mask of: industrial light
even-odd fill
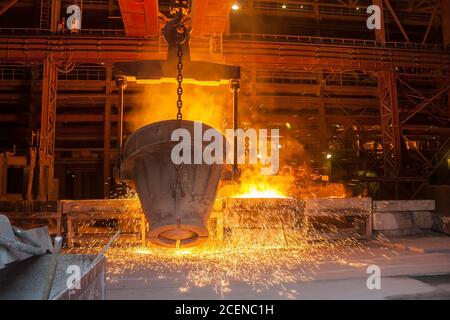
[[[286,4],[282,4],[282,8],[285,9],[287,8]]]
[[[231,8],[236,11],[240,9],[240,7],[238,3],[236,1],[232,6]]]
[[[332,155],[328,153],[326,156],[327,159],[331,159],[332,157]]]

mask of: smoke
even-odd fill
[[[239,113],[240,122],[245,128],[261,129],[280,128],[280,142],[279,146],[280,166],[279,176],[261,176],[260,171],[260,165],[240,165],[242,174],[238,185],[228,186],[219,192],[226,196],[233,196],[250,193],[269,194],[274,191],[285,196],[314,197],[341,197],[346,192],[343,185],[316,182],[311,180],[314,175],[309,153],[293,132],[296,126],[286,123],[280,124],[258,121],[258,111],[241,102]],[[182,109],[183,119],[202,122],[211,126],[224,133],[226,129],[233,128],[232,115],[232,94],[227,85],[211,86],[199,84],[183,84],[183,105]],[[177,97],[175,84],[142,84],[143,91],[134,97],[134,105],[136,106],[127,118],[128,129],[132,132],[142,127],[152,123],[165,120],[176,119],[177,111],[176,103]]]
[[[200,121],[213,127],[222,132],[227,128],[232,128],[232,115],[231,94],[227,85],[211,86],[202,86],[195,84],[184,84],[182,97],[183,105],[181,110],[184,120]],[[133,110],[127,123],[128,127],[132,132],[146,125],[156,122],[165,120],[176,119],[177,111],[177,97],[175,84],[160,84],[156,85],[142,85],[144,89],[142,93],[136,96],[134,103],[137,107]]]

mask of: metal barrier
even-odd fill
[[[107,79],[106,78],[106,71],[104,67],[96,66],[89,67],[85,66],[81,67],[76,67],[75,69],[68,73],[59,73],[58,75],[58,79],[61,80],[95,80],[99,81]]]
[[[427,44],[407,42],[387,42],[383,44],[379,41],[368,39],[333,38],[329,37],[300,36],[294,35],[268,34],[241,33],[235,33],[223,37],[224,40],[231,40],[254,41],[288,43],[299,43],[321,45],[348,46],[355,47],[380,47],[404,49],[429,50],[438,51],[449,50],[448,46],[441,44]],[[51,33],[48,29],[30,28],[0,28],[0,35],[14,35],[18,36],[35,35],[62,36],[60,35],[75,37],[79,35],[119,37],[126,37],[126,32],[122,29],[82,29],[75,33],[70,33],[69,29],[61,33]]]
[[[30,77],[26,74],[28,73],[30,69],[22,66],[4,66],[6,67],[1,66],[0,69],[0,80],[25,80],[29,78]]]
[[[401,42],[388,42],[384,45],[379,41],[367,39],[356,39],[338,38],[322,37],[302,36],[290,35],[268,34],[235,33],[224,37],[224,39],[229,40],[261,41],[266,42],[300,43],[311,44],[346,46],[377,47],[381,47],[405,49],[432,50],[449,50],[447,46],[440,44],[429,44]]]
[[[14,35],[18,36],[35,35],[62,36],[61,35],[73,36],[82,35],[103,36],[126,37],[125,30],[121,29],[81,29],[75,33],[71,33],[70,30],[65,29],[65,32],[53,33],[48,29],[32,28],[0,28],[0,35]]]

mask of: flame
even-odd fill
[[[291,176],[267,176],[261,175],[258,166],[249,166],[241,173],[239,184],[225,185],[219,191],[218,198],[225,198],[229,197],[234,198],[259,198],[263,199],[278,198],[290,198],[290,188],[292,187],[293,177]]]
[[[248,191],[241,194],[239,194],[232,197],[236,198],[289,198],[280,191],[275,188],[277,186],[272,186],[268,184],[265,184],[261,185],[248,185],[244,186]]]

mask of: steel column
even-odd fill
[[[384,167],[385,176],[397,177],[400,173],[402,164],[400,126],[396,79],[396,75],[394,71],[386,71],[379,74],[380,106],[381,123],[382,131]]]
[[[375,29],[375,39],[383,44],[387,43],[386,42],[386,31],[385,22],[384,7],[383,0],[373,0],[373,4],[378,6],[381,10],[381,29]]]
[[[319,86],[319,93],[320,97],[319,108],[319,125],[318,123],[320,138],[320,149],[323,151],[327,151],[329,147],[328,145],[327,128],[326,119],[325,100],[325,89],[324,87],[326,82],[323,77],[323,72],[319,72],[321,73],[318,73],[317,79]]]
[[[450,45],[450,1],[446,0],[441,0],[441,12],[442,22],[443,40],[444,44],[448,46]]]
[[[53,193],[54,168],[55,148],[56,111],[57,89],[57,71],[53,63],[48,59],[44,61],[43,70],[42,93],[41,122],[41,126],[39,140],[39,181],[38,200],[44,201],[49,199],[49,195]]]
[[[231,80],[230,85],[233,95],[233,128],[235,133],[238,128],[239,127],[238,120],[238,93],[240,90],[240,81],[236,79],[233,80]],[[238,161],[237,146],[237,137],[238,136],[234,135],[233,150],[233,176],[235,180],[239,175]]]
[[[106,69],[105,92],[105,98],[104,121],[104,148],[103,175],[104,179],[103,192],[105,198],[110,195],[111,171],[111,116],[112,98],[111,100],[112,87],[111,83],[112,79],[112,66],[107,64]]]
[[[442,21],[443,41],[444,45],[449,46],[450,46],[450,1],[446,0],[441,0],[441,13]],[[448,115],[450,119],[450,91],[448,91]]]
[[[8,9],[18,2],[18,0],[11,0],[3,4],[0,8],[0,16],[5,13]]]
[[[59,22],[60,18],[61,4],[61,0],[51,0],[51,11],[50,30],[52,32],[56,32],[57,30],[57,26]]]
[[[30,103],[30,107],[29,126],[31,132],[37,132],[39,129],[38,125],[39,117],[39,108],[42,102],[42,94],[40,89],[40,85],[41,81],[40,77],[41,65],[35,65],[31,68],[31,72],[30,95],[31,96]]]
[[[120,154],[122,150],[123,146],[123,135],[124,113],[124,89],[126,88],[127,82],[125,77],[121,76],[116,79],[116,85],[118,89],[118,118],[117,122],[118,134],[118,147],[117,145],[118,156],[120,159]]]
[[[384,0],[384,2],[386,5],[386,6],[392,15],[397,25],[407,42],[411,42],[410,39],[407,34],[405,29],[400,21],[390,3],[390,0]]]

